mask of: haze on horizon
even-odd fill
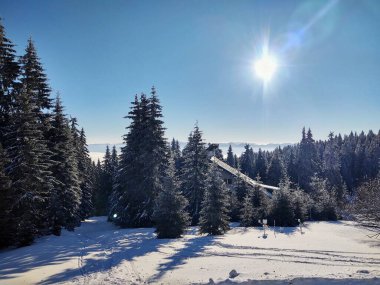
[[[167,137],[185,141],[197,120],[207,142],[293,143],[299,141],[302,127],[311,128],[316,139],[326,139],[330,131],[347,135],[351,131],[378,131],[380,119],[380,52],[380,1],[243,1],[111,1],[57,1],[0,0],[0,13],[9,38],[17,45],[17,53],[22,54],[30,35],[34,40],[54,92],[59,91],[68,113],[78,118],[80,125],[85,128],[89,144],[102,143],[119,144],[129,122],[122,118],[127,114],[134,95],[142,92],[149,93],[152,85],[156,86],[162,104]],[[264,82],[254,72],[254,65],[266,49],[276,57],[276,70],[269,80]]]

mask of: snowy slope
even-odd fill
[[[226,280],[230,271],[235,268],[240,274],[233,281],[245,284],[288,284],[291,278],[293,284],[380,284],[380,261],[380,240],[368,239],[366,231],[349,222],[321,223],[309,223],[302,234],[295,228],[277,229],[275,234],[271,228],[267,238],[263,238],[261,229],[257,228],[248,229],[235,227],[224,236],[216,237],[197,235],[197,228],[191,228],[184,238],[175,240],[157,240],[152,229],[119,229],[106,222],[105,216],[89,219],[73,233],[64,231],[61,237],[49,236],[38,239],[32,246],[0,252],[0,284],[147,284],[177,284],[208,283],[209,279],[229,285],[232,281]],[[299,276],[309,278],[300,280]]]

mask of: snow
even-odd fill
[[[259,228],[243,228],[234,226],[225,236],[206,236],[197,234],[197,228],[190,228],[184,238],[171,240],[167,239],[159,240],[155,238],[154,229],[120,229],[107,222],[105,217],[95,217],[85,221],[75,232],[64,231],[60,237],[50,236],[40,238],[32,246],[15,249],[10,249],[0,252],[0,284],[148,284],[207,284],[211,278],[216,284],[234,284],[238,282],[245,284],[304,284],[308,285],[325,284],[380,284],[380,240],[367,238],[369,232],[350,222],[319,222],[307,223],[302,234],[298,228],[277,228],[275,233],[271,227],[266,238],[263,238],[263,231]],[[234,279],[228,279],[230,271],[235,269],[238,274]]]

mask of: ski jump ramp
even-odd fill
[[[279,190],[279,187],[272,186],[259,183],[256,180],[252,179],[235,168],[232,167],[226,163],[220,160],[214,156],[213,157],[212,155],[211,160],[213,162],[219,167],[236,177],[239,177],[248,184],[254,187],[260,187],[263,192],[269,197],[272,197],[272,192],[275,190]]]

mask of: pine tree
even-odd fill
[[[206,187],[206,180],[209,166],[209,162],[207,156],[206,151],[202,137],[202,133],[196,125],[193,131],[190,135],[186,146],[183,151],[183,165],[181,179],[181,187],[182,191],[189,202],[188,210],[191,217],[191,224],[196,225],[199,220],[199,215],[204,194]]]
[[[80,216],[82,220],[89,218],[94,211],[94,206],[92,202],[92,198],[94,194],[94,184],[93,182],[94,178],[94,174],[92,168],[92,164],[87,145],[85,132],[82,127],[79,137],[77,162],[78,164],[78,172],[80,184],[81,193],[80,212]]]
[[[265,180],[266,182],[267,167],[266,162],[263,151],[260,149],[259,149],[254,169],[254,174],[255,178],[258,174],[264,182]]]
[[[298,161],[297,163],[298,167],[297,171],[298,173],[298,185],[304,190],[309,192],[311,189],[310,184],[312,176],[318,173],[318,166],[319,164],[316,149],[315,142],[312,135],[310,128],[307,133],[305,132],[305,128],[303,128],[302,133],[302,139],[299,146],[299,150]]]
[[[94,213],[95,216],[100,216],[105,215],[105,210],[104,201],[107,200],[107,194],[105,190],[106,190],[103,183],[104,183],[104,172],[103,167],[99,159],[98,159],[97,163],[94,168],[94,176],[95,182],[93,199]],[[110,197],[108,197],[108,201],[111,203],[110,206],[117,204],[117,198],[116,196],[114,201],[111,197],[115,193],[113,192],[112,192]],[[108,216],[109,220],[112,220],[112,216],[108,213],[106,213],[110,216]]]
[[[107,144],[105,154],[101,168],[100,173],[100,185],[99,190],[96,196],[97,201],[96,202],[96,215],[108,215],[108,203],[112,190],[115,172],[113,161],[110,149]]]
[[[48,152],[44,136],[39,124],[37,115],[34,111],[36,107],[35,103],[26,89],[21,89],[15,98],[13,105],[14,110],[10,126],[6,138],[8,147],[7,152],[10,161],[7,167],[9,176],[12,181],[12,196],[9,214],[11,218],[11,223],[14,227],[12,230],[14,237],[13,243],[17,245],[27,245],[31,243],[36,235],[48,226],[46,222],[47,213],[46,212],[48,199],[53,187],[54,179],[50,173],[51,162],[48,156]]]
[[[360,185],[355,201],[352,208],[352,212],[358,221],[365,226],[379,229],[380,225],[380,171],[375,178],[368,181]]]
[[[209,176],[207,180],[207,186],[204,198],[202,202],[202,208],[200,212],[200,217],[199,221],[200,229],[200,233],[206,233],[212,235],[221,235],[225,233],[229,228],[229,218],[228,213],[229,211],[227,187],[223,181],[221,175],[215,165],[212,165]]]
[[[326,177],[329,182],[329,184],[336,187],[338,191],[337,195],[341,201],[343,197],[343,181],[341,175],[340,155],[340,151],[337,139],[334,139],[334,135],[333,132],[330,132],[328,141],[326,142],[326,146],[323,153],[323,164],[322,166],[324,177]]]
[[[29,39],[25,52],[20,61],[21,65],[21,81],[26,91],[32,98],[35,104],[34,110],[38,115],[41,122],[45,123],[49,115],[43,111],[51,109],[52,105],[52,100],[50,97],[51,90],[47,82],[47,77],[42,66],[32,39]]]
[[[237,199],[241,205],[242,201],[243,203],[244,198],[248,192],[248,191],[250,187],[243,179],[241,175],[238,175],[235,180],[234,183],[233,187],[234,191],[236,194]]]
[[[228,165],[232,166],[230,167],[235,167],[235,163],[234,154],[233,154],[231,145],[230,144],[228,149],[227,156],[227,161],[226,161]]]
[[[336,192],[335,188],[331,186],[326,178],[325,179],[315,176],[311,178],[312,198],[314,201],[313,206],[311,210],[313,219],[322,220],[337,220],[338,216],[337,213]]]
[[[307,209],[309,199],[306,193],[299,189],[291,192],[292,198],[292,202],[294,209],[294,216],[296,220],[300,219],[301,223],[302,222],[306,220],[307,213],[308,207]]]
[[[175,170],[177,175],[180,175],[183,162],[182,159],[181,152],[178,140],[175,140],[173,137],[171,144],[171,153],[173,160],[174,158]]]
[[[275,221],[276,225],[286,227],[293,226],[297,225],[297,221],[295,216],[294,207],[290,190],[290,181],[287,175],[283,176],[279,186],[280,189],[275,191],[272,200],[272,211],[271,216]]]
[[[16,60],[16,56],[14,48],[14,44],[7,38],[5,34],[5,30],[1,22],[1,17],[0,19],[0,85],[0,141],[3,145],[3,147],[6,147],[5,142],[5,133],[10,123],[9,121],[11,113],[11,106],[12,98],[14,95],[18,85],[16,80],[19,74],[20,68],[18,63]]]
[[[246,195],[242,204],[241,213],[241,217],[240,215],[241,221],[241,226],[247,227],[256,225],[257,223],[255,212],[255,208],[254,210],[252,199],[253,201],[253,190],[254,189],[250,188]]]
[[[278,148],[273,151],[272,156],[268,165],[267,174],[267,182],[271,185],[278,186],[280,182],[283,171],[286,171],[283,161],[281,157],[280,151]]]
[[[116,214],[117,219],[113,220],[119,225],[132,227],[137,226],[151,226],[155,198],[162,188],[162,182],[167,164],[169,153],[166,140],[164,137],[164,130],[162,116],[162,108],[160,104],[154,88],[152,88],[151,97],[147,98],[143,93],[140,97],[140,101],[136,96],[128,116],[131,121],[128,134],[124,136],[125,145],[122,150],[119,169],[112,199],[116,204],[112,205],[110,216]]]
[[[51,147],[53,154],[52,158],[55,163],[52,168],[52,172],[58,183],[55,186],[51,194],[50,207],[52,230],[55,235],[60,235],[62,227],[72,231],[81,221],[79,210],[81,196],[80,181],[78,177],[78,165],[76,155],[77,153],[74,148],[74,144],[69,123],[63,112],[63,108],[59,96],[57,96],[51,124],[52,126],[49,134]]]
[[[237,169],[241,168],[240,167],[239,162],[239,160],[236,154],[234,156],[234,162],[235,162],[233,167]]]
[[[263,191],[259,185],[255,187],[249,187],[245,197],[244,196],[244,201],[241,210],[241,224],[246,227],[251,226],[259,226],[260,224],[258,220],[266,219],[269,214],[269,203],[268,199],[266,195]],[[262,184],[260,176],[256,176],[256,181]]]
[[[163,190],[158,194],[153,215],[156,227],[157,238],[179,238],[184,232],[189,223],[190,219],[189,214],[185,211],[188,203],[185,197],[181,194],[178,181],[175,176],[175,171],[174,162],[171,162],[171,164],[167,171]]]
[[[12,233],[9,231],[12,229],[12,225],[9,224],[11,220],[9,215],[10,209],[9,205],[12,203],[11,181],[5,171],[5,166],[9,163],[5,155],[5,154],[2,146],[0,142],[0,198],[0,233],[1,231],[0,240],[0,248],[10,245],[12,240]]]
[[[254,162],[253,151],[251,147],[247,144],[245,146],[245,150],[241,156],[240,159],[241,172],[252,178],[254,177]]]

